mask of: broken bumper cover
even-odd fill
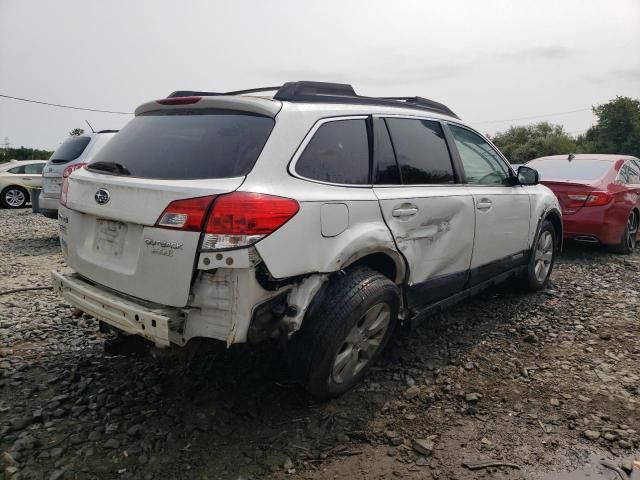
[[[169,346],[174,333],[171,327],[180,322],[181,311],[174,309],[150,308],[112,293],[95,285],[75,274],[69,274],[53,271],[51,275],[54,290],[72,305],[106,323],[127,333],[139,335],[153,342],[158,346]]]

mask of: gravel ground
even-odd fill
[[[127,355],[105,354],[95,319],[75,315],[71,308],[47,289],[2,295],[10,289],[48,285],[48,271],[65,266],[58,248],[55,222],[26,210],[0,212],[0,479],[214,479],[285,478],[546,479],[617,478],[613,471],[599,466],[600,458],[621,466],[640,453],[640,293],[640,253],[627,257],[610,254],[601,249],[569,246],[556,267],[550,289],[535,295],[525,295],[503,286],[426,323],[411,334],[399,332],[364,383],[340,399],[321,404],[313,402],[288,378],[283,357],[274,346],[221,348],[211,347],[194,358],[189,365],[145,351]],[[463,463],[489,459],[514,465],[468,469]]]

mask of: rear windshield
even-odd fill
[[[77,159],[83,152],[91,140],[91,137],[74,136],[67,139],[55,150],[49,160],[53,163],[59,164],[68,162]]]
[[[541,159],[528,162],[527,166],[536,169],[539,173],[542,180],[550,180],[554,179],[559,180],[595,180],[603,176],[612,165],[610,161],[594,159],[577,160],[557,159]]]
[[[195,179],[228,178],[247,175],[253,167],[274,126],[274,120],[267,117],[226,110],[200,109],[182,110],[159,110],[139,115],[132,120],[99,151],[92,161],[92,165],[102,162],[119,164],[117,171],[139,178],[170,179]],[[92,167],[93,171],[102,171]]]

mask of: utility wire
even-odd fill
[[[515,121],[532,119],[563,115],[591,110],[591,108],[584,108],[582,109],[573,110],[569,111],[552,113],[532,116],[515,118],[498,120],[482,121],[475,121],[468,122],[474,124],[481,124],[498,123],[510,121]]]
[[[106,110],[73,106],[58,104],[47,102],[11,96],[0,93],[0,97],[6,98],[14,100],[45,105],[50,106],[78,110],[104,113],[117,114],[132,115],[132,112],[126,112]],[[471,121],[470,124],[487,124],[504,122],[525,120],[563,115],[591,110],[591,108],[584,108],[568,111],[560,112],[523,117],[506,119],[483,121]]]
[[[55,107],[86,111],[105,113],[116,114],[132,115],[132,112],[126,112],[105,110],[72,106],[52,103],[30,99],[23,98],[0,94],[0,97],[20,101],[50,106]]]

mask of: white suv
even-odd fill
[[[547,281],[562,239],[562,219],[557,200],[538,180],[536,171],[522,166],[517,173],[488,140],[461,122],[447,106],[418,97],[385,99],[357,96],[350,85],[290,81],[270,96],[262,89],[227,93],[179,92],[136,108],[136,115],[85,168],[75,171],[63,186],[59,219],[61,246],[73,273],[52,272],[55,289],[76,307],[123,332],[140,335],[160,346],[182,347],[197,336],[233,343],[258,342],[273,338],[287,339],[292,375],[316,397],[327,398],[343,393],[358,381],[386,343],[396,323],[410,324],[501,281],[517,277],[530,291],[542,288]]]
[[[96,154],[118,130],[103,130],[98,132],[86,133],[81,135],[68,137],[54,152],[47,162],[42,173],[42,191],[38,200],[38,212],[50,218],[57,218],[61,186],[63,181],[63,172],[72,165],[79,166],[88,163],[92,156]]]

